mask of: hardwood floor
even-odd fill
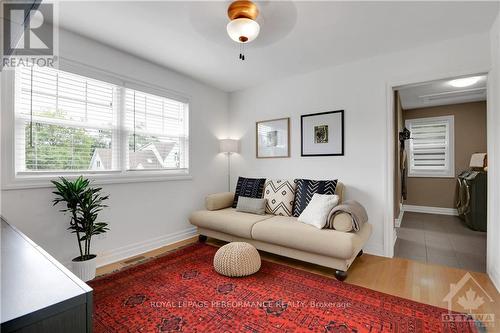
[[[448,304],[443,300],[450,291],[450,285],[458,283],[468,271],[460,269],[430,264],[402,258],[386,258],[367,254],[363,254],[361,257],[357,258],[349,270],[349,274],[345,282],[400,297],[440,307],[447,308]],[[485,273],[469,272],[480,287],[475,286],[474,281],[470,280],[463,286],[467,290],[471,288],[485,301],[474,313],[483,314],[494,314],[495,318],[500,318],[500,295],[489,278]],[[139,260],[127,259],[127,263],[121,262],[102,267],[97,270],[98,275],[106,274],[123,268],[187,245],[197,242],[198,237],[194,237],[141,255]],[[290,266],[332,278],[333,279],[333,269],[331,269],[268,253],[261,252],[262,259]],[[463,307],[455,300],[451,306],[452,310],[460,312],[464,311]],[[226,243],[210,238],[206,243],[215,246],[220,246]],[[494,322],[487,332],[500,332],[500,321],[494,326]],[[479,295],[481,287],[484,290],[483,294]]]

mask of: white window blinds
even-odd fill
[[[91,161],[97,149],[112,149],[113,143],[113,132],[115,128],[115,106],[116,86],[107,83],[64,72],[42,67],[20,67],[16,74],[16,155],[18,171],[34,171],[87,170],[91,169]]]
[[[187,161],[188,137],[187,103],[185,103],[131,89],[125,89],[125,101],[126,117],[125,126],[127,130],[129,147],[128,152],[128,169],[134,170],[139,169],[184,169],[188,168]]]
[[[408,152],[409,176],[424,177],[454,177],[454,120],[454,116],[448,116],[444,117],[440,117],[413,119],[406,120],[406,127],[411,131],[411,138],[408,142]]]
[[[34,173],[42,171],[59,173],[70,172],[113,172],[120,171],[125,174],[129,170],[180,170],[183,174],[187,173],[189,140],[188,131],[188,104],[179,101],[49,68],[29,67],[20,67],[16,72],[15,82],[16,90],[15,106],[16,110],[15,147],[16,172],[27,172]]]

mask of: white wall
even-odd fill
[[[388,116],[390,83],[407,83],[465,74],[488,71],[490,63],[488,34],[469,36],[407,51],[390,54],[274,81],[261,86],[230,94],[230,128],[232,137],[241,139],[241,155],[235,156],[232,171],[233,184],[238,175],[249,176],[326,179],[338,178],[347,185],[347,198],[359,200],[367,209],[370,220],[374,227],[372,236],[365,250],[373,254],[390,255],[384,247],[384,223],[392,223],[392,189],[388,191],[387,180],[394,163],[388,164],[387,154],[390,144],[387,137],[391,130],[388,126]],[[339,109],[345,109],[345,157],[300,157],[300,115]],[[255,121],[291,116],[291,159],[255,159]]]
[[[500,174],[498,168],[498,164],[500,160],[500,118],[499,114],[500,106],[500,10],[499,14],[490,32],[491,54],[491,71],[488,79],[489,83],[488,92],[488,104],[489,114],[488,123],[490,126],[488,132],[488,151],[494,152],[493,157],[490,152],[488,159],[490,166],[494,163],[495,168],[489,167],[488,173],[489,177],[488,184],[488,232],[487,237],[488,253],[487,264],[488,274],[495,284],[498,290],[500,290],[500,227],[499,221],[500,213],[500,208],[498,204],[498,198],[500,198]]]
[[[194,235],[194,230],[186,220],[190,212],[203,206],[203,197],[210,192],[224,191],[227,187],[226,160],[218,151],[218,137],[224,137],[227,129],[228,111],[228,97],[226,93],[174,72],[165,69],[71,33],[60,32],[60,56],[114,73],[139,80],[189,96],[190,100],[190,166],[192,180],[154,182],[104,185],[104,192],[110,194],[109,207],[102,213],[102,220],[109,221],[111,230],[105,239],[95,239],[94,244],[95,252],[101,255],[101,262],[119,259],[147,249]],[[78,254],[77,245],[73,235],[66,231],[68,220],[51,203],[53,196],[50,188],[2,191],[2,213],[6,219],[25,233],[61,262],[67,263]]]

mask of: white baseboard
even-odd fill
[[[384,248],[383,244],[371,244],[369,241],[363,248],[363,252],[369,254],[373,255],[380,256],[384,257]]]
[[[490,278],[490,279],[496,288],[499,293],[500,291],[500,272],[494,268],[493,268],[489,270],[488,275]]]
[[[401,226],[402,218],[403,220],[404,210],[404,206],[402,205],[400,205],[400,210],[399,215],[395,220],[395,227],[398,228]]]
[[[196,235],[198,230],[194,227],[191,227],[186,229],[137,243],[132,244],[98,254],[97,261],[97,267],[104,266],[113,263],[154,250],[167,245],[187,239]]]
[[[457,209],[451,208],[433,207],[427,206],[405,205],[403,205],[403,210],[408,212],[412,212],[427,213],[432,214],[447,215],[458,216],[458,214]]]

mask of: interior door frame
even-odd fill
[[[394,189],[395,184],[394,179],[396,171],[394,165],[395,153],[394,149],[395,145],[395,125],[394,121],[395,117],[394,91],[403,86],[417,85],[431,81],[451,79],[464,76],[481,75],[487,75],[487,139],[488,169],[493,171],[496,167],[496,161],[494,157],[494,148],[493,144],[494,140],[494,112],[492,103],[491,84],[489,72],[491,70],[484,68],[471,68],[471,69],[452,72],[434,73],[430,73],[409,77],[390,80],[386,82],[386,126],[386,134],[385,157],[386,155],[385,168],[386,172],[385,177],[386,181],[384,191],[387,204],[385,208],[383,233],[384,246],[383,250],[386,257],[394,258],[394,247],[396,239],[396,229],[394,226]],[[495,181],[497,177],[494,172],[488,172],[488,193],[487,229],[493,231],[492,226],[494,217],[493,210],[495,199],[494,183],[500,183]],[[496,235],[496,238],[489,232],[487,236],[487,273],[493,265],[490,259],[494,254],[492,244],[494,239],[500,240],[500,235]]]

